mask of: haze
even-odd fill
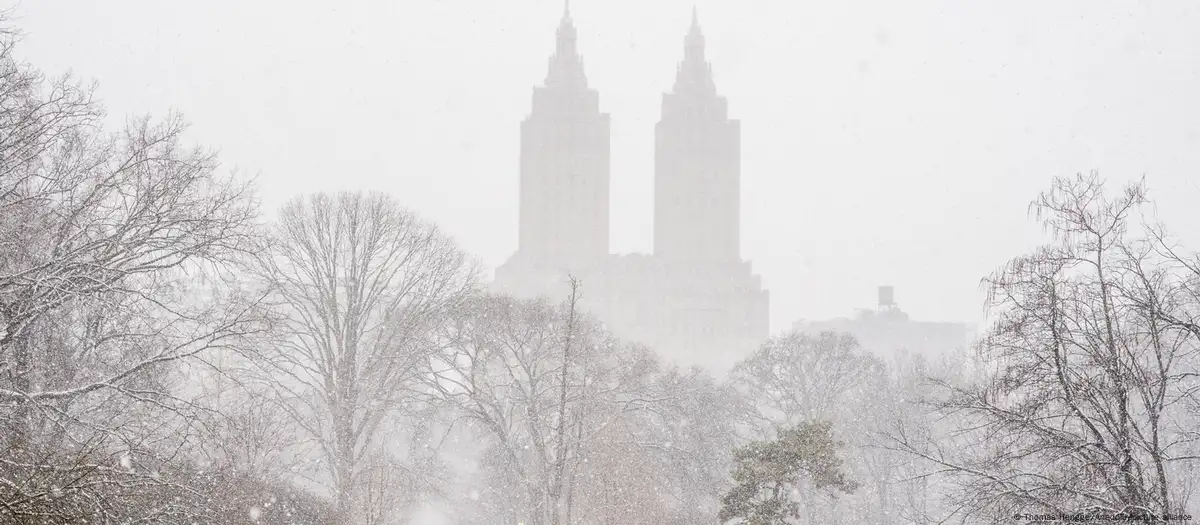
[[[834,2],[521,0],[286,1],[0,0],[0,173],[0,523],[344,525],[995,525],[1019,522],[1192,522],[1200,511],[1200,67],[1200,8],[1187,1]]]
[[[875,285],[894,285],[899,303],[916,319],[978,322],[982,314],[978,280],[1012,256],[1045,239],[1026,215],[1026,203],[1054,177],[1097,169],[1113,183],[1146,175],[1164,219],[1188,239],[1197,217],[1188,204],[1200,195],[1195,176],[1200,163],[1200,21],[1191,2],[1008,2],[984,5],[960,2],[709,2],[697,2],[718,89],[729,100],[731,117],[742,120],[742,251],[771,292],[771,326],[774,333],[800,318],[830,319],[873,304]],[[492,269],[513,253],[516,243],[518,122],[529,113],[530,88],[543,79],[562,5],[556,1],[252,2],[46,1],[15,3],[15,21],[26,34],[19,53],[52,74],[69,70],[98,81],[111,118],[179,110],[192,122],[189,139],[219,148],[224,165],[257,175],[266,210],[272,210],[295,193],[335,189],[382,189],[442,226]],[[615,252],[650,252],[654,124],[680,58],[692,2],[576,1],[572,8],[589,82],[600,94],[601,110],[612,114],[612,247]]]

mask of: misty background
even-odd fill
[[[951,1],[863,2],[696,2],[719,92],[730,100],[730,117],[742,120],[742,251],[771,293],[771,331],[785,330],[794,320],[849,316],[855,308],[874,306],[876,285],[895,285],[898,303],[916,320],[982,321],[980,279],[1012,256],[1044,241],[1039,226],[1026,218],[1027,202],[1055,177],[1095,168],[1115,186],[1145,174],[1160,216],[1182,243],[1195,245],[1200,157],[1200,18],[1195,3],[1095,1],[972,3]],[[518,124],[529,112],[530,89],[543,78],[563,3],[555,0],[366,2],[209,1],[203,2],[43,0],[5,3],[24,37],[16,53],[54,75],[70,71],[96,81],[114,126],[131,115],[179,110],[191,121],[187,140],[218,147],[223,165],[256,176],[267,214],[296,193],[343,189],[383,190],[443,228],[491,269],[516,249]],[[612,115],[612,251],[650,252],[654,130],[662,93],[671,87],[693,1],[576,0],[571,7],[589,82],[600,94],[601,110]]]
[[[498,2],[24,2],[0,10],[0,523],[89,523],[388,525],[931,525],[1115,519],[1192,521],[1200,497],[1200,260],[1197,232],[1200,27],[1189,3],[872,3]],[[582,85],[576,50],[602,116]]]

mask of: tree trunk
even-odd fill
[[[18,393],[29,393],[32,387],[32,352],[29,334],[29,324],[14,329],[11,325],[7,330],[13,330],[0,340],[0,348],[7,349],[13,354],[12,368],[8,372],[12,379],[12,389]],[[32,434],[32,408],[28,399],[14,398],[10,422],[6,432],[8,436],[8,454],[20,460],[25,460],[30,452],[29,447]]]

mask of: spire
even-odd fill
[[[565,0],[563,14],[556,35],[556,47],[555,52],[550,62],[550,69],[545,83],[547,87],[563,85],[586,87],[586,79],[583,71],[582,60],[577,51],[577,34],[570,12],[570,0]]]
[[[700,27],[696,7],[693,5],[691,27],[685,39],[684,61],[680,64],[674,89],[676,93],[685,91],[711,93],[715,94],[715,85],[712,78],[711,67],[705,57],[705,40]]]
[[[574,54],[577,35],[570,13],[570,0],[565,0],[564,10],[557,33],[557,37],[556,54]]]
[[[692,20],[690,29],[685,41],[685,51],[689,53],[699,53],[698,58],[703,60],[703,56],[705,41],[699,24],[697,10],[693,5],[692,14]]]

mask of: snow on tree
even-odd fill
[[[320,466],[331,483],[339,523],[397,511],[413,486],[398,482],[407,472],[388,448],[402,434],[419,426],[404,419],[421,406],[420,378],[427,372],[430,357],[438,350],[436,339],[441,323],[464,304],[475,284],[475,269],[463,253],[438,228],[399,206],[395,200],[379,194],[344,193],[335,195],[321,194],[293,199],[281,211],[259,269],[280,317],[272,342],[259,348],[258,361],[281,406],[319,447]],[[403,492],[381,495],[379,488]]]
[[[185,124],[177,115],[161,121],[134,119],[115,135],[102,129],[103,111],[88,89],[68,77],[48,80],[40,71],[13,58],[13,41],[7,38],[0,49],[0,429],[0,521],[35,517],[56,522],[146,520],[162,523],[191,522],[207,510],[187,505],[133,505],[159,494],[195,491],[179,460],[203,430],[195,423],[203,413],[180,384],[179,365],[200,362],[243,345],[249,336],[267,329],[255,298],[224,285],[227,270],[254,248],[256,211],[249,186],[221,173],[213,154],[179,144]],[[200,284],[219,291],[210,301],[196,302],[188,294]]]
[[[617,341],[590,318],[577,311],[580,285],[576,281],[571,295],[560,305],[500,296],[478,297],[451,322],[433,382],[443,398],[453,405],[463,421],[462,430],[484,442],[477,475],[482,489],[463,502],[481,515],[460,517],[468,523],[499,519],[532,524],[606,523],[616,519],[648,523],[685,523],[689,515],[712,520],[727,468],[726,458],[734,445],[732,419],[738,397],[703,374],[661,369],[656,357],[647,349]]]
[[[847,446],[845,471],[863,485],[853,494],[834,500],[817,491],[802,491],[795,500],[806,520],[834,524],[891,524],[902,514],[905,503],[899,500],[907,475],[908,458],[880,447],[880,433],[892,417],[907,413],[896,384],[886,364],[863,350],[851,335],[830,332],[814,335],[791,331],[769,339],[760,349],[734,368],[732,381],[749,399],[754,399],[760,416],[754,432],[762,439],[773,439],[780,430],[818,421],[833,422],[833,435]]]
[[[1197,464],[1197,391],[1200,387],[1200,339],[1196,256],[1182,256],[1159,227],[1134,228],[1134,218],[1148,201],[1145,186],[1139,181],[1110,196],[1096,173],[1056,179],[1051,190],[1040,195],[1030,207],[1052,235],[1051,243],[1009,262],[985,280],[994,323],[978,350],[978,358],[989,366],[986,380],[970,382],[944,380],[928,404],[957,427],[952,435],[931,434],[919,428],[905,428],[893,435],[897,447],[929,462],[940,483],[955,489],[947,503],[959,512],[954,519],[981,523],[1009,522],[1014,514],[1160,515],[1194,509],[1189,497]]]

